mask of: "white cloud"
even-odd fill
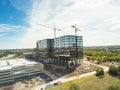
[[[120,19],[120,16],[114,16],[116,17],[112,17],[105,20],[105,22],[112,22],[117,20]]]
[[[21,32],[25,30],[25,27],[19,25],[15,26],[17,25],[4,24],[0,24],[0,32]]]
[[[22,44],[23,42],[24,47],[35,47],[35,44],[37,40],[45,38],[52,38],[53,36],[53,30],[40,26],[37,25],[37,23],[43,24],[45,25],[52,26],[55,24],[57,27],[62,29],[62,31],[61,32],[57,32],[57,36],[59,36],[67,34],[74,34],[74,30],[69,26],[76,23],[82,30],[82,32],[78,32],[79,36],[80,35],[82,34],[84,38],[84,45],[93,45],[98,45],[115,44],[120,44],[118,41],[120,41],[119,35],[115,32],[111,31],[111,27],[115,29],[118,29],[119,27],[118,22],[119,24],[118,16],[120,16],[120,6],[114,3],[115,4],[112,4],[112,0],[34,0],[33,3],[32,10],[28,12],[27,13],[28,17],[25,19],[27,20],[26,22],[30,24],[30,26],[26,31],[22,39]],[[111,36],[111,35],[115,37],[114,38],[112,37]]]
[[[115,32],[117,33],[115,33],[106,31],[100,31],[102,32],[94,30],[92,32],[90,31],[85,31],[87,32],[83,33],[84,37],[84,45],[90,46],[94,46],[92,45],[96,46],[100,45],[98,46],[102,45],[100,46],[109,45],[116,45],[116,41],[119,46],[120,42],[118,40],[120,37],[120,33]]]
[[[105,20],[103,20],[105,21],[103,22],[108,24],[110,29],[115,30],[116,30],[120,29],[120,16],[116,16],[109,18]]]
[[[118,24],[113,26],[109,29],[114,29],[115,30],[116,29],[120,29],[120,23]]]

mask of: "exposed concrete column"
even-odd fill
[[[61,65],[63,65],[63,60],[61,60]]]
[[[68,69],[68,60],[65,60],[65,65]]]
[[[60,63],[58,64],[61,64],[61,60],[60,58]]]
[[[57,63],[57,59],[54,59],[54,63]]]
[[[59,58],[58,56],[57,63],[58,65],[59,63]]]
[[[64,60],[62,60],[62,65],[64,65]]]
[[[59,58],[57,61],[57,64],[59,64]]]
[[[57,60],[57,64],[59,64],[59,57]]]
[[[71,61],[67,61],[68,65],[68,68],[70,68],[70,65]]]
[[[58,59],[57,57],[56,63],[58,64]]]
[[[63,60],[63,64],[65,67],[65,60]]]
[[[64,66],[66,66],[66,60],[64,60]]]

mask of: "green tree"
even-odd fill
[[[14,56],[14,58],[21,58],[22,57],[22,53],[20,52],[16,52]]]
[[[118,72],[118,70],[117,66],[113,65],[112,64],[109,68],[109,74],[113,76],[117,76]]]
[[[101,77],[105,76],[104,75],[104,71],[103,68],[97,68],[96,72],[96,76]]]
[[[80,90],[79,86],[76,84],[72,84],[69,89],[70,90]]]
[[[0,55],[0,58],[8,55],[9,52],[8,51],[4,51],[6,52],[2,52],[4,53]]]
[[[120,65],[118,65],[117,74],[117,75],[120,79]]]
[[[109,86],[107,90],[120,90],[120,87],[116,86]]]

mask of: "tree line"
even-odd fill
[[[8,55],[8,52],[7,51],[3,52],[1,55],[0,53],[0,58]]]
[[[116,62],[120,61],[120,51],[109,51],[97,49],[84,49],[84,54],[88,60],[94,60],[92,61],[97,60],[99,63],[109,61],[111,62],[112,61],[116,61]]]

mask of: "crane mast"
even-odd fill
[[[75,29],[75,36],[77,36],[77,31],[80,31],[79,27],[78,29],[76,23],[75,25],[71,25],[71,27]]]

